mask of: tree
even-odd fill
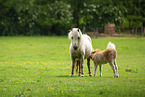
[[[124,14],[127,19],[129,23],[129,27],[131,28],[132,27],[138,27],[139,25],[139,27],[143,25],[144,27],[145,25],[144,26],[145,22],[145,11],[144,13],[145,4],[144,6],[145,2],[144,0],[124,0],[120,2],[124,2],[123,3],[125,6],[127,10],[127,12],[128,13]]]
[[[2,11],[0,11],[0,28],[1,32],[0,35],[42,35],[55,34],[57,35],[66,34],[66,31],[71,28],[69,24],[71,24],[72,16],[70,8],[70,5],[61,1],[57,1],[51,0],[50,1],[46,0],[42,1],[34,0],[18,0],[20,1],[14,0],[6,0],[8,1],[1,0],[0,3],[0,5],[3,7],[0,7]]]
[[[140,3],[140,12],[142,16],[142,23],[143,21],[142,25],[145,29],[145,10],[144,12],[145,6],[145,0],[141,0]]]
[[[83,2],[85,2],[85,0],[70,0],[69,2],[71,5],[73,17],[73,22],[75,25],[75,27],[80,27],[80,22],[79,21],[81,17],[81,11],[83,8]]]
[[[80,11],[82,15],[81,15],[83,19],[82,19],[84,24],[83,25],[90,29],[96,29],[96,27],[100,27],[105,25],[107,23],[113,23],[117,25],[121,24],[123,21],[123,17],[122,19],[123,14],[122,11],[125,10],[121,7],[117,7],[119,6],[117,4],[116,6],[112,0],[90,0],[92,1],[88,1],[83,3],[83,7],[81,8],[84,8]]]
[[[46,26],[50,27],[50,31],[54,33],[53,34],[59,35],[66,34],[66,31],[70,28],[71,24],[70,26],[72,19],[72,14],[70,9],[70,5],[65,3],[61,1],[56,1],[53,3],[45,5],[47,6],[45,11],[43,11],[43,16],[44,14],[43,20],[41,17],[41,21],[40,26],[42,22],[42,25],[48,25]]]
[[[58,35],[66,35],[67,31],[73,27],[77,27],[81,28],[86,25],[87,29],[92,30],[96,29],[96,27],[101,27],[105,25],[107,23],[113,23],[119,26],[120,25],[125,21],[129,21],[129,26],[141,26],[141,25],[145,26],[145,10],[144,12],[145,7],[144,2],[145,4],[145,0],[60,0],[9,0],[0,0],[0,32],[1,30],[0,35],[49,35],[53,34]]]
[[[6,1],[3,1],[3,4],[1,5],[6,6],[1,10],[6,10],[1,12],[3,13],[0,13],[1,18],[0,19],[1,25],[0,23],[1,28],[0,28],[2,32],[1,35],[15,35],[19,34],[26,35],[38,34],[39,32],[37,25],[37,19],[38,15],[37,11],[37,7],[35,7],[34,2],[28,0],[22,1],[12,0],[8,1],[10,0]],[[34,31],[37,30],[37,32]]]

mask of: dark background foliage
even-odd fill
[[[68,31],[69,30],[73,27],[78,27],[82,29],[83,29],[84,25],[88,30],[96,29],[96,27],[102,27],[106,24],[109,23],[113,23],[118,26],[123,27],[140,27],[145,26],[145,0],[0,0],[0,36],[28,35],[67,35]]]

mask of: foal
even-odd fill
[[[109,63],[113,71],[114,75],[114,77],[119,77],[118,72],[118,68],[116,63],[117,51],[113,49],[106,49],[103,51],[102,51],[98,49],[96,49],[96,50],[92,52],[90,57],[94,62],[94,73],[93,77],[95,77],[97,68],[99,64],[100,69],[99,67],[100,71],[100,76],[102,76],[102,64],[104,64]]]

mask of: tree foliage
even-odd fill
[[[114,5],[112,1],[104,2],[100,1],[96,1],[98,2],[94,2],[93,4],[88,5],[85,3],[84,2],[84,7],[85,7],[83,11],[82,12],[85,17],[85,23],[86,23],[85,25],[89,27],[90,25],[90,29],[92,26],[93,28],[103,26],[107,23],[116,23],[114,24],[118,25],[123,22],[122,16],[122,12],[121,9],[120,9],[116,6]]]
[[[123,21],[128,21],[130,27],[137,26],[145,26],[145,15],[144,8],[145,10],[144,0],[137,0],[139,1],[133,0],[83,0],[0,0],[0,35],[54,35],[52,34],[59,35],[66,35],[68,31],[69,30],[73,27],[77,27],[81,28],[84,26],[88,28],[89,29],[96,29],[94,28],[103,26],[107,23],[113,23],[119,26],[119,25],[123,25]]]
[[[124,0],[122,1],[127,11],[127,12],[128,13],[124,14],[127,19],[129,23],[129,27],[137,27],[140,26],[138,27],[143,26],[145,27],[145,10],[144,12],[145,6],[145,1],[143,0]]]
[[[38,15],[37,8],[35,6],[32,1],[27,0],[23,1],[12,0],[10,1],[1,1],[5,7],[2,12],[0,16],[1,17],[0,20],[0,27],[2,28],[0,28],[2,32],[1,35],[15,35],[19,34],[26,35],[30,35],[39,34],[39,33],[37,25],[37,20],[38,20],[37,18],[39,14]],[[36,31],[37,29],[37,33]]]
[[[18,0],[20,1],[14,0],[10,0],[12,1],[1,1],[0,4],[4,6],[3,9],[3,10],[0,14],[0,28],[1,32],[0,35],[43,35],[54,34],[58,35],[62,34],[66,34],[68,29],[71,28],[69,24],[70,24],[72,18],[70,9],[70,5],[60,1],[51,2],[43,3],[39,1],[31,0]]]

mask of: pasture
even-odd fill
[[[119,78],[113,78],[113,72],[109,64],[104,64],[102,72],[102,77],[99,76],[99,72],[98,68],[96,77],[89,77],[88,72],[86,61],[86,59],[84,63],[84,77],[78,77],[75,72],[74,77],[69,77],[71,72],[71,68],[70,63],[71,63],[69,51],[69,46],[71,41],[66,37],[0,37],[0,97],[15,97],[13,96],[21,97],[52,97],[50,96],[59,97],[98,97],[96,96],[105,97],[145,97],[145,38],[102,38],[92,39],[94,49],[98,48],[102,50],[106,48],[108,41],[115,43],[118,55],[117,58],[117,62],[118,68]],[[93,75],[94,68],[94,64],[91,60],[91,70]]]

